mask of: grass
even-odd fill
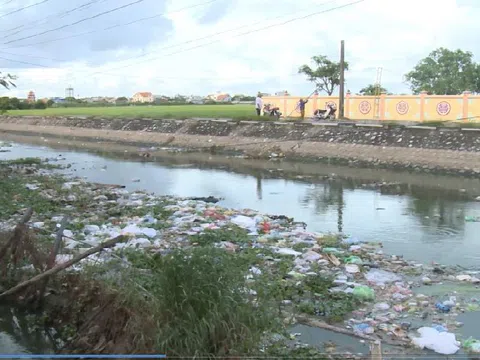
[[[80,116],[93,117],[120,118],[124,117],[139,118],[177,118],[177,119],[194,117],[213,118],[257,119],[253,105],[248,105],[238,104],[236,105],[183,105],[161,106],[126,106],[104,107],[85,107],[57,108],[22,110],[10,110],[6,115],[15,116]]]
[[[147,342],[152,344],[156,353],[166,353],[170,356],[188,356],[209,357],[235,354],[240,355],[255,352],[266,331],[278,326],[267,302],[260,298],[254,305],[246,288],[245,277],[248,265],[237,257],[222,250],[211,247],[203,247],[186,250],[177,250],[165,256],[129,251],[123,253],[133,265],[114,276],[108,283],[114,290],[120,292],[123,305],[130,309],[129,326],[141,324],[145,316],[140,309],[148,309],[149,323],[154,324],[154,328],[144,329],[141,334],[150,338]],[[151,296],[146,297],[137,287],[142,286]],[[98,277],[98,267],[94,270]]]

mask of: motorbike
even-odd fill
[[[263,110],[264,116],[276,117],[277,119],[281,117],[282,113],[279,111],[279,107],[275,107],[270,104],[265,104]]]
[[[335,105],[329,104],[327,104],[325,110],[319,109],[315,110],[314,113],[314,120],[335,120],[335,117],[336,109]]]

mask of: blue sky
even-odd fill
[[[204,95],[218,91],[253,94],[258,91],[269,92],[288,90],[291,94],[308,95],[314,89],[296,70],[314,55],[324,55],[338,60],[340,39],[346,41],[346,57],[351,69],[346,76],[346,88],[354,92],[375,81],[377,67],[384,67],[382,83],[390,92],[407,93],[409,88],[403,81],[403,75],[436,47],[460,48],[480,55],[479,29],[480,0],[366,0],[358,4],[348,6],[353,0],[211,0],[69,0],[0,0],[0,70],[18,75],[17,88],[10,91],[2,91],[2,95],[24,97],[29,90],[34,90],[38,97],[62,96],[70,84],[79,96],[131,96],[138,91],[150,91],[156,94]],[[330,11],[279,26],[283,22],[324,10]],[[122,6],[126,7],[74,24],[70,24]],[[19,12],[15,10],[44,1]]]

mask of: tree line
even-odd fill
[[[404,82],[408,84],[414,95],[424,91],[431,95],[457,95],[461,94],[465,91],[470,91],[476,94],[480,93],[480,63],[476,63],[472,53],[467,51],[458,50],[450,50],[442,47],[433,51],[426,57],[418,62],[417,64],[411,71],[404,75]],[[308,65],[302,65],[297,72],[306,75],[307,79],[314,84],[317,91],[322,91],[331,96],[340,84],[340,63],[331,60],[322,55],[312,57],[312,66]],[[369,84],[359,91],[359,95],[378,95],[382,93],[389,93],[388,90],[376,84]],[[349,64],[345,62],[345,70],[348,71]]]

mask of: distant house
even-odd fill
[[[275,93],[275,96],[288,96],[290,95],[287,90],[283,90],[285,91],[280,91]]]
[[[217,102],[230,102],[232,101],[232,97],[228,94],[222,94],[218,96],[217,97],[215,100]]]
[[[88,103],[99,103],[108,102],[107,98],[103,97],[102,97],[96,96],[98,97],[91,97],[83,99],[82,100]]]
[[[55,97],[51,98],[50,98],[55,104],[59,104],[64,103],[66,102],[65,98]]]
[[[195,104],[203,104],[205,103],[205,99],[203,97],[199,96],[190,96],[187,100],[188,103]]]
[[[133,95],[132,102],[143,103],[150,103],[154,102],[154,97],[152,93],[150,92],[138,92]]]
[[[216,92],[215,94],[211,94],[207,96],[207,99],[210,100],[217,102],[230,102],[232,101],[232,97],[229,94],[220,92]]]
[[[154,102],[158,104],[159,103],[168,103],[170,101],[169,97],[161,95],[154,95],[153,94]]]

